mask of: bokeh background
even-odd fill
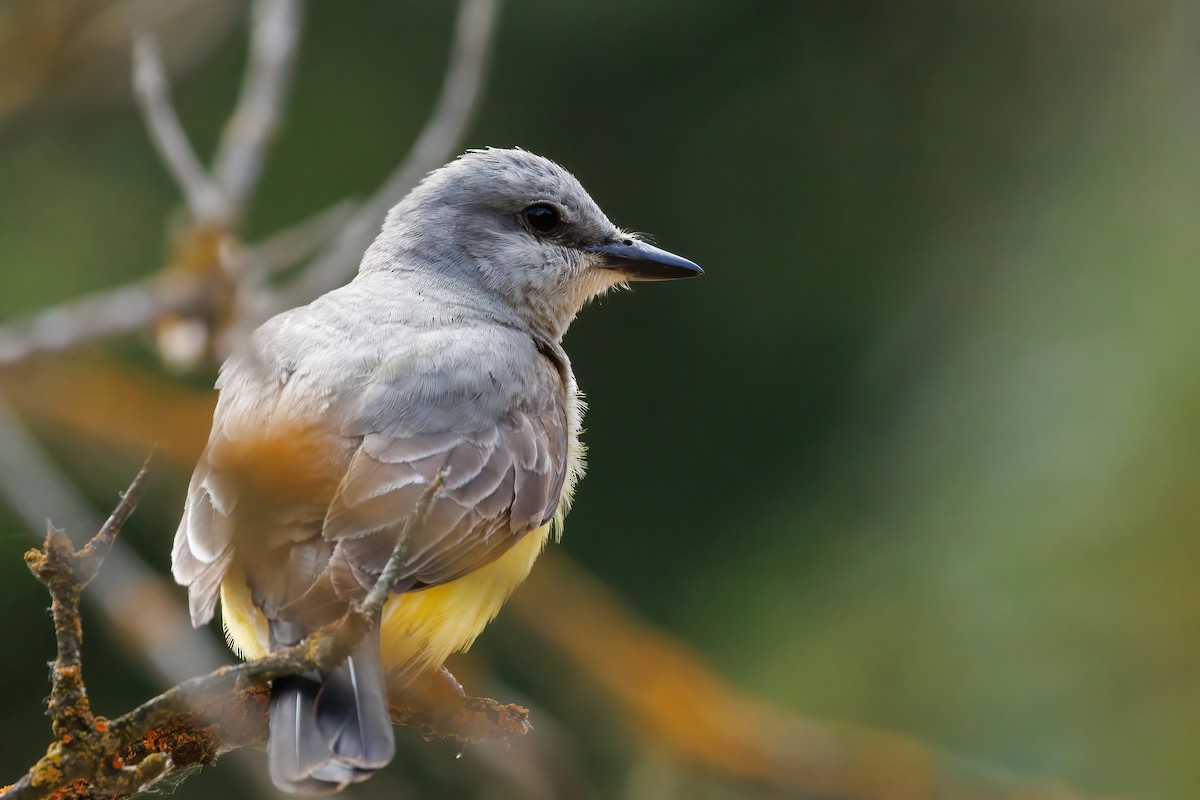
[[[590,466],[560,548],[660,630],[685,642],[717,675],[786,716],[842,721],[906,735],[986,769],[1054,778],[1088,795],[1193,799],[1200,791],[1200,149],[1200,7],[1190,0],[1058,0],[793,3],[674,0],[565,4],[506,2],[484,100],[462,146],[524,146],[571,168],[613,219],[704,265],[705,279],[614,294],[582,313],[566,340],[589,405]],[[181,204],[130,98],[121,47],[78,57],[70,69],[38,73],[26,57],[44,44],[20,29],[19,0],[0,2],[0,204],[0,318],[11,320],[72,297],[146,276],[161,268]],[[293,97],[245,231],[248,241],[282,228],[344,197],[368,195],[406,152],[438,90],[454,17],[452,3],[367,1],[309,6]],[[533,706],[536,742],[458,750],[405,733],[400,762],[351,796],[723,798],[771,794],[683,762],[612,710],[603,692],[519,622],[502,613],[462,669],[480,678],[472,690]],[[49,735],[41,704],[53,642],[44,593],[21,564],[28,528],[0,502],[0,783],[14,780],[44,751]],[[246,51],[240,5],[213,3],[205,19],[163,37],[180,114],[201,155],[211,152],[236,93]],[[130,479],[143,454],[63,425],[26,395],[17,411],[101,511]],[[95,705],[114,715],[160,688],[89,610],[85,667]],[[186,468],[164,464],[126,540],[164,575],[186,481]],[[212,368],[177,377],[159,366],[147,336],[105,347],[105,355],[203,398]],[[228,759],[183,784],[179,797],[254,796],[244,764]],[[539,747],[548,775],[516,777],[497,764]],[[55,403],[93,403],[60,382]],[[23,372],[7,370],[0,387],[17,392]]]

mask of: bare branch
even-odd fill
[[[134,90],[153,143],[160,157],[174,178],[194,219],[198,222],[208,224],[223,224],[229,221],[230,204],[208,175],[191,145],[171,102],[169,84],[156,39],[150,33],[135,37],[132,48]]]
[[[254,9],[247,66],[236,108],[226,125],[213,165],[213,177],[228,204],[230,219],[238,219],[243,215],[260,178],[266,152],[278,130],[292,81],[296,51],[302,25],[303,11],[301,0],[257,0]]]
[[[52,689],[48,704],[52,730],[57,739],[91,727],[93,719],[82,676],[82,631],[78,611],[80,585],[74,578],[70,557],[73,553],[71,544],[65,533],[48,524],[42,551],[31,550],[26,555],[26,562],[33,573],[49,590],[52,597],[51,612],[55,628],[57,653],[51,675]]]
[[[42,549],[28,551],[24,558],[35,576],[50,591],[57,646],[57,656],[53,666],[51,695],[48,703],[54,735],[60,739],[80,734],[93,728],[94,723],[82,676],[82,631],[79,610],[80,592],[95,575],[113,543],[117,534],[137,505],[147,481],[149,460],[148,458],[109,519],[83,550],[76,551],[64,532],[49,525]]]
[[[441,165],[453,155],[481,97],[498,17],[499,0],[462,0],[455,28],[455,36],[441,91],[430,117],[404,160],[344,228],[332,246],[309,266],[294,282],[281,292],[273,312],[303,304],[335,288],[352,275],[366,249],[374,238],[388,210],[406,194],[430,171]]]
[[[410,681],[407,676],[389,676],[389,693],[390,709],[394,723],[416,728],[426,737],[454,738],[463,743],[482,741],[512,735],[524,735],[533,729],[528,720],[528,711],[520,706],[499,703],[491,699],[468,696],[454,675],[443,667],[436,671],[427,672]]]

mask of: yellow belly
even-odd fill
[[[547,524],[530,533],[498,559],[452,582],[419,591],[392,596],[384,609],[381,630],[381,653],[385,671],[403,667],[410,674],[440,666],[453,653],[466,649],[496,615],[513,590],[526,578],[547,540],[551,526]],[[249,660],[266,655],[268,647],[266,619],[253,605],[244,579],[239,570],[230,570],[221,587],[222,616],[227,640],[236,654]]]

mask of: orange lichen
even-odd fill
[[[88,781],[80,779],[65,785],[45,795],[43,800],[82,800],[91,796]]]

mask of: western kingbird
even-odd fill
[[[584,466],[580,430],[583,403],[560,339],[587,301],[624,281],[684,278],[702,274],[700,267],[615,227],[572,175],[548,159],[520,150],[487,149],[469,152],[432,173],[392,209],[351,283],[264,323],[223,366],[217,384],[219,396],[208,444],[195,470],[172,552],[173,575],[188,590],[192,624],[206,624],[220,598],[226,636],[236,653],[249,659],[298,642],[364,596],[378,578],[420,496],[443,467],[450,471],[420,530],[415,532],[381,619],[354,654],[329,674],[313,673],[275,680],[271,693],[268,756],[272,780],[285,791],[327,792],[366,778],[393,758],[394,747],[384,672],[410,678],[468,647],[530,570],[553,528],[558,530]]]

